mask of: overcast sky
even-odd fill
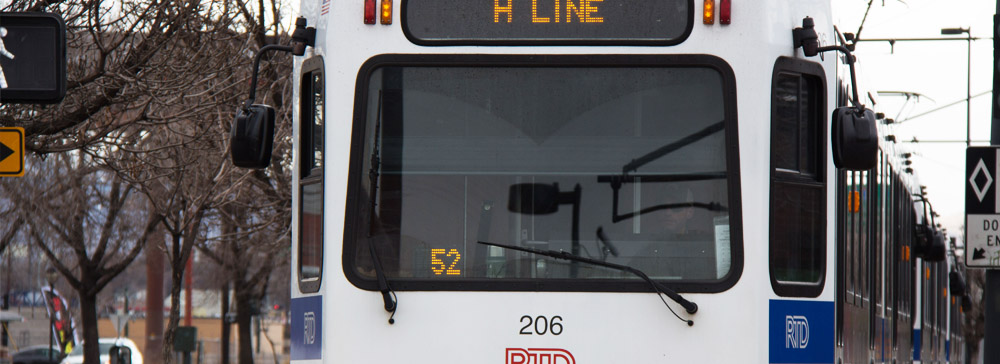
[[[952,236],[961,238],[964,224],[964,190],[967,183],[965,175],[966,123],[967,68],[968,41],[947,41],[899,42],[892,46],[887,42],[861,42],[854,53],[860,58],[863,81],[869,89],[879,91],[907,91],[926,95],[917,102],[902,97],[880,96],[874,109],[898,120],[912,119],[894,126],[892,132],[899,142],[899,149],[915,153],[913,166],[922,185],[926,186],[932,205],[941,216],[940,221]],[[971,42],[971,96],[992,91],[992,39],[993,15],[996,11],[996,1],[978,0],[884,0],[874,0],[861,31],[861,39],[966,37],[966,35],[941,35],[941,28],[970,28],[972,37],[985,38]],[[991,117],[991,92],[971,99],[971,137],[973,146],[989,145]],[[834,0],[835,22],[842,32],[858,33],[869,0]],[[922,116],[918,115],[955,102],[959,103]],[[913,138],[924,142],[912,143]]]

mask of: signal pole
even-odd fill
[[[985,330],[983,346],[984,363],[1000,363],[1000,270],[994,269],[987,269],[984,291],[984,308]],[[993,87],[991,129],[991,145],[1000,145],[1000,97],[1000,93],[996,91],[1000,81],[1000,55],[1000,37],[999,20],[995,12],[994,18],[993,35],[994,56]],[[996,10],[1000,13],[1000,0],[997,0]]]

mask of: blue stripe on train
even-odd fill
[[[828,301],[769,300],[769,363],[834,363],[834,302]]]
[[[950,361],[950,339],[945,341],[945,345],[946,361]]]
[[[886,320],[885,318],[882,318],[881,322],[882,326],[881,335],[881,362],[885,363],[885,357],[886,337],[886,332],[885,328]]]
[[[290,312],[290,360],[322,359],[322,297],[318,295],[291,299]]]
[[[921,360],[921,338],[922,338],[920,329],[914,329],[913,332],[913,361],[917,361]]]

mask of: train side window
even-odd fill
[[[324,126],[324,98],[323,63],[321,57],[313,57],[303,62],[299,98],[299,139],[300,145],[298,165],[300,173],[299,194],[300,221],[299,219],[298,284],[301,292],[317,292],[320,286],[323,263],[323,205],[324,190],[323,186]]]
[[[819,64],[782,57],[776,61],[772,78],[771,137],[771,190],[769,266],[772,288],[778,296],[816,297],[821,293],[825,282],[826,256],[826,193],[825,172],[826,155],[825,136],[826,114],[825,74]]]

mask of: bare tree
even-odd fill
[[[174,332],[179,322],[179,299],[184,266],[194,244],[206,238],[207,232],[218,230],[206,216],[212,216],[218,208],[252,191],[267,193],[268,201],[285,201],[283,209],[269,209],[273,216],[256,215],[257,219],[272,221],[278,216],[287,220],[290,129],[290,110],[279,106],[291,96],[291,57],[284,55],[269,56],[257,85],[249,85],[251,61],[255,51],[269,42],[287,43],[287,31],[282,24],[282,8],[277,0],[250,2],[242,0],[144,0],[123,2],[100,0],[15,0],[2,11],[43,10],[60,13],[68,24],[68,89],[66,99],[58,105],[0,105],[0,124],[25,127],[27,149],[41,155],[78,152],[103,170],[111,171],[124,182],[120,189],[140,192],[149,200],[151,216],[159,216],[169,237],[164,247],[172,271],[171,299],[173,303],[163,345],[164,360],[169,363]],[[280,151],[268,171],[247,171],[235,168],[227,160],[229,125],[250,87],[257,87],[264,99],[282,112],[276,149]],[[251,228],[258,235],[271,228]],[[286,226],[269,225],[281,232]]]
[[[5,180],[0,185],[0,191],[11,200],[29,226],[28,231],[34,244],[40,248],[51,264],[77,293],[80,299],[85,358],[89,362],[97,362],[99,357],[97,322],[97,295],[111,280],[119,274],[135,259],[162,218],[157,214],[144,212],[147,201],[129,185],[112,173],[95,165],[91,159],[81,153],[65,153],[34,164],[22,181]]]
[[[967,268],[965,272],[967,276],[967,295],[961,299],[970,299],[969,310],[963,311],[962,334],[965,338],[966,348],[967,362],[978,362],[978,357],[980,342],[985,337],[985,303],[986,299],[985,284],[985,269]]]
[[[222,226],[221,235],[217,238],[204,240],[197,246],[200,251],[221,266],[228,274],[228,280],[233,284],[239,342],[239,364],[253,363],[251,347],[251,321],[253,315],[259,313],[261,303],[267,295],[270,284],[269,279],[276,270],[287,270],[288,257],[290,212],[288,198],[260,199],[251,199],[252,196],[269,195],[265,193],[245,193],[243,198],[235,199],[218,209],[218,217]],[[272,190],[272,197],[285,195]]]

